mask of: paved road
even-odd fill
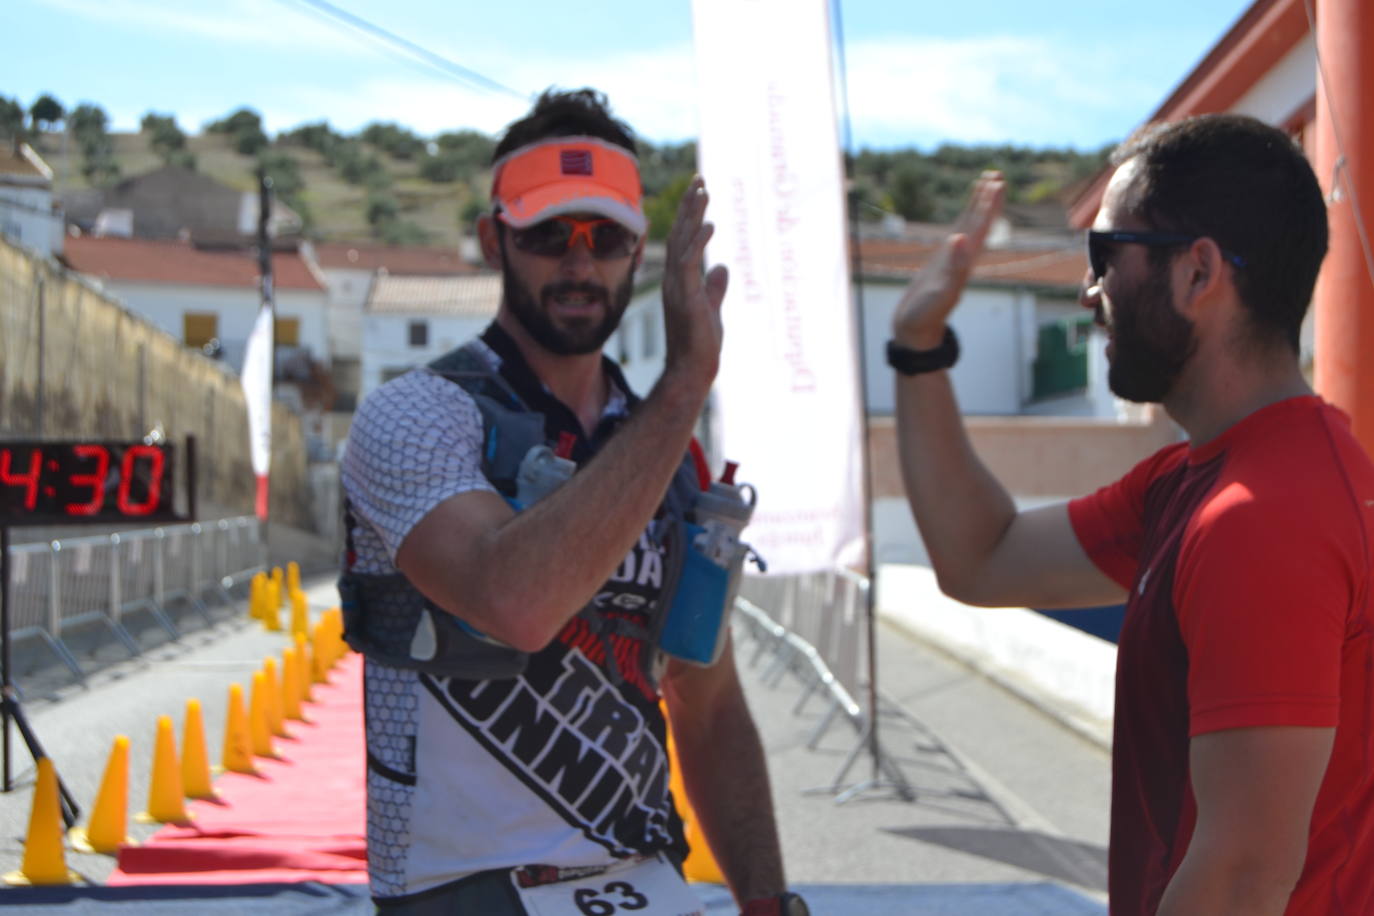
[[[1109,777],[1108,755],[1003,689],[896,629],[881,629],[879,674],[886,710],[880,722],[884,747],[914,791],[914,800],[903,802],[881,784],[840,805],[832,791],[838,772],[856,737],[842,721],[833,725],[813,751],[805,741],[824,709],[818,698],[795,712],[801,688],[790,678],[770,687],[761,676],[765,666],[743,666],[746,687],[768,754],[789,879],[806,893],[817,913],[1044,914],[1103,914]],[[79,804],[90,809],[115,734],[132,738],[129,812],[145,807],[156,716],[172,715],[179,735],[186,697],[201,699],[212,760],[218,757],[228,683],[247,683],[266,655],[280,652],[284,637],[264,632],[238,609],[225,609],[216,623],[93,676],[85,688],[69,687],[29,701],[26,713]],[[16,744],[18,789],[0,797],[0,872],[19,867],[34,772],[22,744]],[[104,880],[114,865],[108,857],[69,853],[68,865],[95,883]],[[307,588],[314,611],[337,602],[328,579]],[[704,888],[709,913],[732,911],[727,895],[719,889]],[[840,787],[869,780],[874,770],[864,754]],[[741,635],[741,659],[752,656],[750,641]],[[136,839],[154,828],[130,823]]]

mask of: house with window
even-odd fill
[[[331,355],[331,372],[337,393],[335,410],[346,414],[355,408],[360,390],[364,308],[379,277],[449,277],[475,273],[479,269],[469,263],[457,248],[433,246],[392,246],[373,243],[344,241],[306,243],[301,252],[316,263],[326,283],[329,346]]]
[[[59,254],[62,250],[64,233],[62,209],[54,204],[52,189],[53,171],[27,143],[0,143],[0,234],[17,244],[45,255]]]
[[[132,310],[191,347],[200,348],[240,371],[248,338],[261,304],[257,260],[251,251],[233,248],[205,248],[183,241],[103,237],[72,237],[67,240],[63,261]],[[326,294],[324,282],[312,265],[290,246],[272,252],[276,315],[276,344],[279,360],[303,356],[327,366],[329,354],[326,326]]]
[[[384,382],[445,353],[480,333],[495,318],[501,298],[501,276],[495,271],[472,272],[445,276],[401,276],[379,272],[373,281],[362,315],[359,402]]]

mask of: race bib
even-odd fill
[[[597,875],[525,888],[513,881],[523,906],[530,916],[705,916],[701,902],[673,867],[659,857],[615,866]]]

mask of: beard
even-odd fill
[[[1108,329],[1112,336],[1113,352],[1108,371],[1108,384],[1111,391],[1121,398],[1137,403],[1160,403],[1167,396],[1196,348],[1193,323],[1174,309],[1167,271],[1151,269],[1146,280],[1132,296],[1115,309]]]
[[[628,274],[623,282],[612,291],[603,285],[586,282],[563,282],[544,285],[536,296],[506,263],[503,267],[503,299],[512,314],[534,341],[555,355],[580,355],[598,352],[617,328],[633,294],[633,273]],[[570,294],[580,294],[592,302],[600,302],[604,307],[601,319],[575,318],[556,321],[554,317],[554,299]]]

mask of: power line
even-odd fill
[[[529,96],[398,35],[324,0],[294,0],[294,3],[305,7],[307,11],[330,21],[332,25],[343,25],[382,45],[393,52],[397,52],[442,74],[471,87],[506,94],[527,102]],[[278,0],[288,4],[292,0]]]

